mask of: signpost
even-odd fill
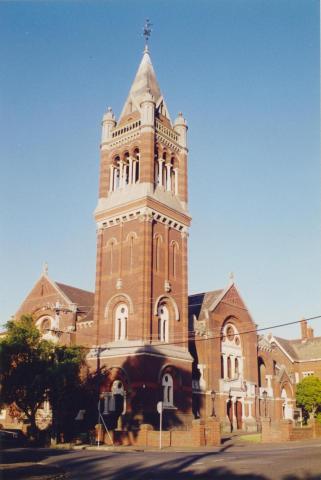
[[[160,450],[162,447],[162,420],[163,406],[163,402],[161,401],[160,400],[157,404],[157,410],[160,416],[160,430],[159,445]]]

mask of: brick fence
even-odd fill
[[[315,421],[311,421],[308,426],[300,427],[295,427],[291,420],[282,420],[278,422],[271,422],[271,418],[261,418],[262,426],[262,442],[267,443],[276,443],[288,441],[303,440],[317,438],[321,437],[321,424]]]
[[[189,447],[212,446],[218,446],[221,444],[220,423],[215,417],[208,419],[206,423],[202,420],[193,420],[191,429],[186,431],[178,430],[162,431],[162,447]],[[159,431],[153,430],[153,426],[146,424],[142,424],[139,430],[134,431],[116,430],[109,432],[110,436],[104,430],[102,425],[96,427],[96,439],[107,445],[115,445],[149,447],[159,447],[160,435]]]

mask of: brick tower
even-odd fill
[[[151,424],[157,401],[163,400],[168,412],[168,424],[180,423],[190,415],[191,377],[191,357],[188,350],[187,240],[190,218],[187,208],[187,146],[186,142],[187,126],[182,114],[172,123],[152,65],[149,51],[146,45],[137,73],[118,121],[109,107],[103,118],[102,127],[99,198],[95,213],[97,229],[97,255],[94,323],[96,331],[96,342],[99,346],[100,364],[106,369],[102,390],[106,396],[105,413],[108,418],[116,413],[124,419],[131,415],[138,424],[148,420]],[[123,397],[121,413],[114,395]]]

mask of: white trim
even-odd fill
[[[272,344],[274,341],[280,349],[291,362],[294,363],[295,361],[288,353],[280,344],[275,338],[273,335],[269,340],[270,343]]]
[[[158,314],[158,306],[160,302],[162,299],[166,299],[170,300],[174,308],[175,314],[175,320],[178,321],[179,321],[179,311],[176,303],[174,299],[170,295],[166,294],[161,294],[156,300],[154,307],[154,315],[157,316]]]
[[[128,294],[124,293],[116,293],[118,294],[114,294],[108,301],[105,308],[104,315],[104,319],[106,319],[108,315],[108,313],[110,306],[111,303],[115,298],[120,297],[118,298],[124,297],[126,298],[129,304],[129,312],[131,315],[134,311],[133,307],[133,303],[130,296]],[[124,300],[120,300],[120,302],[124,302]]]
[[[100,355],[98,359],[118,358],[138,356],[150,356],[160,358],[158,357],[164,358],[165,355],[161,353],[157,354],[148,352],[135,352],[133,353],[129,353],[110,355]],[[180,355],[174,356],[166,354],[166,358],[168,359],[172,359],[177,360],[188,363],[193,363],[193,359],[186,359],[179,356]],[[93,356],[87,356],[88,361],[89,360],[93,360],[97,358],[97,355]],[[122,368],[120,367],[112,367],[115,368]]]

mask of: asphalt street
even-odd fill
[[[18,449],[4,452],[4,461],[20,461],[22,452],[25,459],[27,456],[42,465],[61,468],[67,473],[66,478],[76,480],[103,480],[107,479],[120,480],[174,480],[211,479],[288,480],[321,480],[321,441],[307,444],[285,444],[277,446],[250,445],[234,447],[228,445],[216,451],[183,452],[175,451],[120,451],[114,452],[103,450],[51,450],[47,449],[27,450]]]

